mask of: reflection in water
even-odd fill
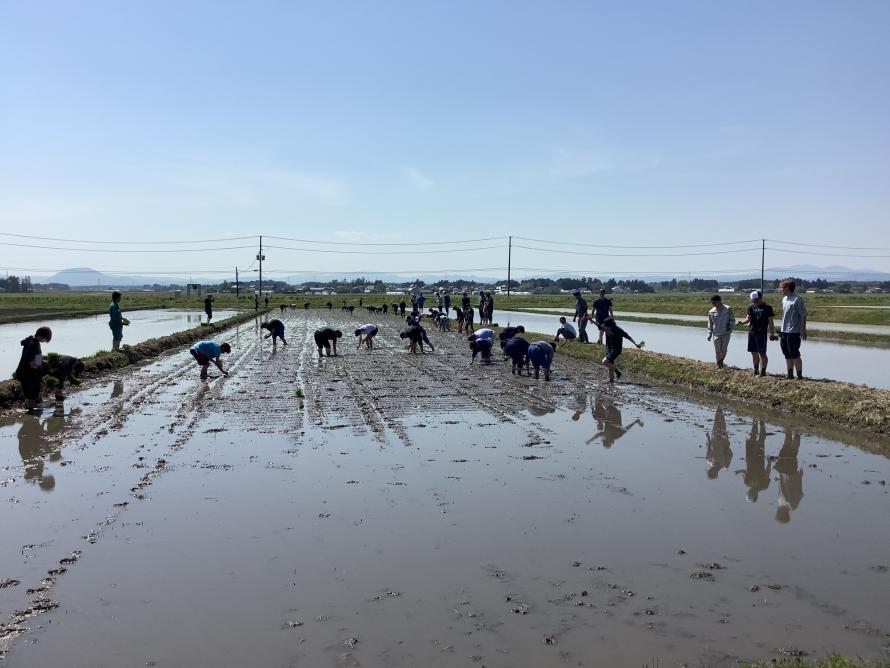
[[[24,465],[24,479],[30,482],[35,483],[44,491],[52,491],[55,486],[55,479],[53,475],[45,472],[45,461],[55,462],[60,460],[62,455],[60,451],[61,443],[53,438],[63,429],[65,422],[64,408],[59,404],[52,416],[43,421],[35,415],[25,415],[18,433],[19,452]]]
[[[602,444],[604,448],[611,448],[614,443],[623,436],[632,428],[637,425],[644,426],[643,422],[638,418],[625,427],[620,409],[608,399],[596,398],[592,409],[592,413],[597,425],[598,432],[586,442],[590,444],[598,438],[602,438]]]
[[[721,469],[728,468],[732,460],[732,452],[726,426],[725,418],[722,407],[718,406],[715,412],[712,431],[706,433],[707,445],[706,459],[709,466],[707,473],[708,478],[716,479]]]
[[[737,470],[735,474],[741,474],[745,485],[748,489],[747,498],[752,503],[757,501],[760,492],[764,491],[769,487],[772,463],[767,461],[765,450],[766,428],[764,422],[758,419],[754,419],[749,437],[746,442],[746,469]]]
[[[116,380],[113,384],[112,393],[111,391],[110,399],[115,399],[120,398],[123,394],[124,388],[124,384],[122,380]]]
[[[774,468],[779,474],[779,490],[778,505],[775,516],[776,521],[783,524],[790,522],[792,511],[797,509],[803,496],[802,486],[803,470],[799,467],[798,456],[801,434],[788,427],[785,432],[785,439]]]

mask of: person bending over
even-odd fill
[[[416,354],[418,345],[422,354],[424,353],[423,345],[424,333],[423,328],[418,325],[409,325],[405,330],[400,333],[400,338],[409,340],[409,349],[412,354]]]
[[[208,379],[208,370],[211,362],[219,369],[222,374],[227,376],[228,372],[223,367],[220,358],[221,354],[226,353],[231,353],[231,346],[227,343],[219,344],[210,340],[204,340],[197,343],[191,347],[190,352],[201,368],[200,377],[202,381]]]
[[[503,349],[505,356],[511,360],[511,373],[516,375],[517,369],[521,377],[523,367],[526,367],[526,373],[530,376],[528,353],[530,345],[528,341],[521,337],[512,337],[505,342]]]
[[[41,344],[52,340],[52,332],[50,328],[44,326],[38,328],[34,335],[29,336],[21,341],[22,351],[19,363],[15,373],[15,378],[20,383],[25,400],[25,407],[30,410],[36,408],[42,399],[41,387],[43,376],[49,372],[42,353]]]
[[[355,330],[354,334],[358,339],[357,349],[361,347],[363,343],[370,351],[373,347],[373,340],[379,330],[377,325],[368,323]]]
[[[482,363],[487,365],[491,364],[491,353],[493,338],[489,337],[479,337],[475,334],[471,334],[467,338],[472,355],[471,364],[475,361],[477,355],[481,355]]]
[[[342,338],[342,332],[328,327],[317,330],[314,334],[314,339],[317,346],[320,358],[326,353],[329,358],[331,355],[331,348],[333,345],[333,356],[337,355],[336,345],[337,339]]]
[[[283,322],[277,319],[273,319],[261,324],[260,328],[268,330],[268,334],[263,338],[272,338],[273,347],[277,345],[277,340],[279,337],[282,341],[283,345],[287,345],[285,338],[285,328]]]
[[[526,332],[524,326],[521,325],[517,326],[509,326],[500,330],[498,335],[501,348],[503,352],[505,349],[506,342],[515,337],[517,334]]]
[[[528,345],[527,355],[528,359],[534,368],[534,375],[538,380],[540,368],[544,369],[544,380],[549,382],[551,373],[550,367],[555,353],[555,345],[542,341],[538,341]]]

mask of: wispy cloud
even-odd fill
[[[412,166],[404,166],[404,172],[407,177],[415,187],[421,190],[426,190],[433,187],[435,183],[418,169]]]

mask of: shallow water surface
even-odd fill
[[[801,423],[682,398],[630,383],[608,386],[596,371],[564,359],[550,383],[511,376],[504,363],[469,367],[465,343],[456,335],[433,335],[435,354],[411,356],[397,337],[399,319],[385,318],[373,352],[341,345],[341,357],[318,359],[310,333],[324,323],[347,330],[359,321],[337,314],[288,314],[288,346],[272,349],[249,324],[232,332],[231,376],[201,384],[187,353],[177,353],[115,380],[77,392],[58,415],[10,415],[0,427],[0,506],[5,538],[0,549],[0,577],[21,582],[0,591],[0,648],[10,666],[276,665],[313,666],[639,666],[645,663],[725,665],[787,652],[833,650],[876,658],[890,643],[890,625],[882,592],[890,582],[890,464],[881,439],[865,439],[860,448],[819,435]],[[65,559],[67,572],[46,578]]]
[[[53,330],[53,340],[42,346],[44,353],[53,352],[81,357],[91,355],[100,350],[111,350],[112,337],[107,314],[77,318],[28,322],[17,324],[0,324],[0,363],[11,372],[16,368],[21,354],[20,340],[34,333],[39,326],[48,325]],[[172,309],[149,309],[145,310],[124,311],[124,315],[132,323],[124,329],[123,343],[133,345],[149,339],[196,327],[207,319],[203,311]],[[236,314],[233,310],[214,311],[214,321],[219,321]]]

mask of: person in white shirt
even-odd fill
[[[710,299],[712,307],[708,313],[708,341],[713,341],[717,366],[723,368],[733,327],[736,321],[731,308],[723,305],[721,295],[715,294]]]
[[[357,349],[361,347],[364,344],[370,351],[373,347],[373,339],[379,331],[378,326],[369,323],[355,330],[354,334],[358,339]]]
[[[567,341],[573,340],[577,337],[577,333],[573,325],[570,324],[565,317],[560,317],[559,321],[560,323],[560,327],[557,331],[556,335],[554,339],[554,343],[558,343],[561,337]]]

